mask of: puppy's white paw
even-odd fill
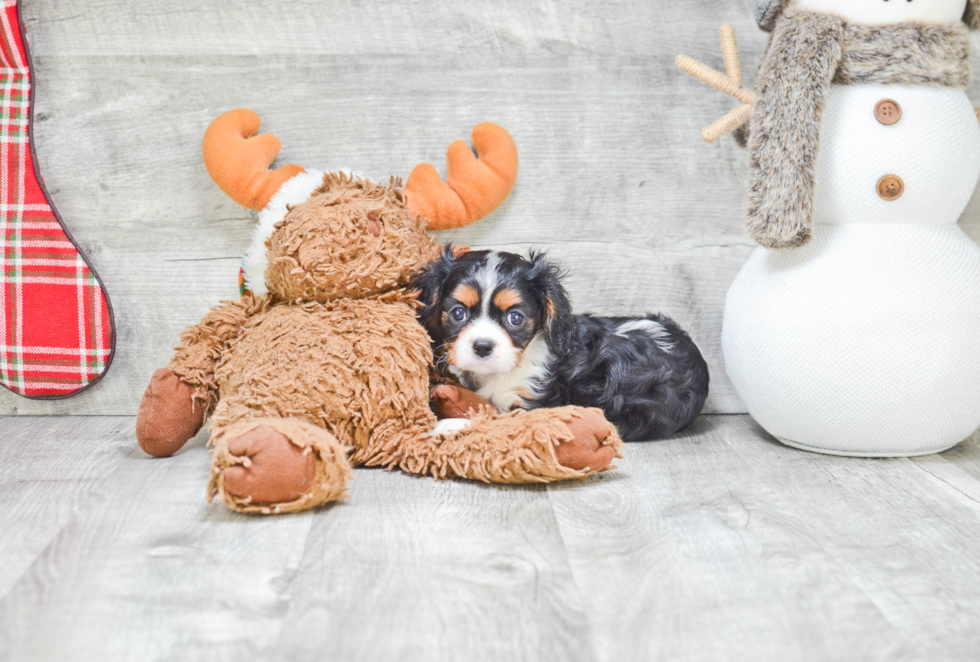
[[[450,418],[439,421],[434,429],[430,433],[431,436],[438,438],[445,438],[453,436],[458,432],[469,428],[471,424],[470,419],[460,418]]]

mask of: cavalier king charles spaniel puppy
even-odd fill
[[[657,313],[638,318],[573,315],[559,268],[540,253],[531,253],[528,259],[507,252],[475,251],[455,255],[452,245],[447,245],[442,255],[419,276],[420,319],[432,339],[437,368],[449,370],[466,387],[503,411],[571,405],[600,408],[626,441],[658,439],[671,435],[691,423],[702,410],[708,391],[709,376],[706,363],[691,337],[670,319]]]

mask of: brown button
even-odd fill
[[[896,101],[889,99],[885,99],[878,102],[875,108],[875,117],[881,124],[890,126],[895,124],[901,119],[902,113],[901,107]]]
[[[879,196],[884,200],[889,201],[893,201],[901,197],[904,191],[904,183],[902,179],[896,175],[886,175],[879,180],[876,189]]]

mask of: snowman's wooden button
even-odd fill
[[[895,124],[901,119],[902,113],[901,107],[896,101],[889,99],[885,99],[878,102],[875,108],[875,117],[881,124],[889,126]]]
[[[894,201],[901,197],[904,191],[904,182],[898,175],[886,175],[877,182],[876,191],[881,198],[886,201]]]

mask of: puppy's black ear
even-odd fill
[[[531,279],[536,290],[542,294],[544,306],[543,315],[543,327],[551,354],[559,357],[567,355],[572,349],[577,338],[577,328],[573,318],[571,305],[567,292],[561,283],[562,273],[558,265],[549,261],[545,254],[532,252],[529,257],[532,266]]]
[[[447,243],[441,255],[424,269],[417,278],[416,285],[420,290],[419,300],[422,305],[418,312],[419,319],[429,334],[432,340],[438,342],[442,335],[442,327],[440,315],[444,294],[443,289],[446,281],[456,263],[455,249],[451,243]]]

